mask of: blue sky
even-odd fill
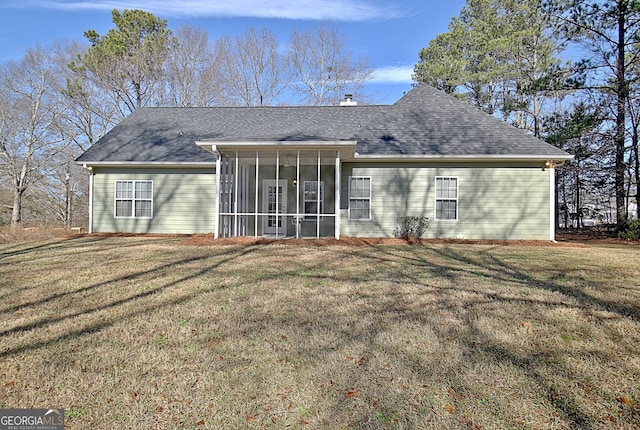
[[[170,28],[176,28],[185,23],[208,31],[211,42],[221,36],[242,34],[249,27],[266,28],[274,32],[281,43],[286,43],[293,29],[312,28],[320,23],[330,23],[346,36],[348,48],[358,55],[366,56],[374,69],[374,78],[366,90],[377,103],[393,103],[411,88],[411,72],[417,60],[419,50],[438,34],[446,31],[451,18],[458,15],[466,0],[338,0],[85,0],[0,0],[0,62],[20,59],[26,49],[39,45],[46,46],[57,40],[84,40],[84,30],[93,29],[104,35],[112,26],[111,9],[143,9],[167,20]]]

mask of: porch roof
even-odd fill
[[[224,142],[205,140],[196,142],[197,145],[215,154],[221,153],[225,153],[229,154],[235,151],[253,151],[257,150],[264,151],[273,151],[278,150],[284,153],[295,153],[299,151],[339,150],[341,158],[352,159],[354,158],[357,142],[354,140],[332,141],[320,141],[316,140],[300,141],[264,141],[260,140]]]

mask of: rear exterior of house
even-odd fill
[[[523,240],[549,240],[552,236],[554,216],[549,195],[552,182],[551,171],[530,163],[492,164],[487,163],[415,164],[391,164],[386,165],[372,164],[367,165],[349,164],[344,166],[344,178],[359,176],[372,178],[371,220],[349,220],[342,226],[341,233],[347,236],[386,237],[392,236],[398,215],[425,216],[429,218],[429,226],[423,237],[431,238],[478,239]],[[343,198],[342,207],[348,208],[348,200]]]
[[[554,168],[572,156],[422,84],[391,106],[276,107],[258,108],[159,108],[139,109],[76,160],[90,170],[90,232],[181,233],[212,233],[215,237],[254,236],[310,238],[323,237],[393,237],[400,216],[423,216],[429,218],[429,227],[424,236],[433,238],[553,240],[554,236]]]
[[[93,232],[167,233],[205,233],[214,231],[215,195],[215,165],[203,168],[179,167],[158,168],[154,167],[94,167],[91,173],[91,200],[90,221]]]

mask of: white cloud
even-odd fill
[[[363,21],[387,19],[397,17],[406,16],[411,12],[396,6],[389,6],[387,2],[376,0],[240,0],[229,1],[209,0],[72,0],[36,0],[31,2],[27,2],[25,6],[31,6],[64,10],[85,10],[142,9],[164,17],[170,16],[193,17],[240,17],[346,21],[358,22]]]
[[[373,83],[383,83],[388,84],[392,83],[396,84],[407,83],[412,83],[412,76],[414,69],[414,65],[407,65],[403,66],[386,66],[374,69],[371,81]]]

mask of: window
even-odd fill
[[[152,218],[153,200],[153,181],[115,181],[115,217],[130,218]]]
[[[349,178],[349,219],[358,220],[371,220],[371,177],[358,177],[354,176]]]
[[[318,213],[322,214],[324,210],[324,181],[319,181],[319,190],[317,181],[304,181],[304,208],[305,220],[315,220]],[[318,200],[320,204],[319,211],[318,210]]]
[[[458,215],[457,207],[458,205],[458,178],[454,177],[436,177],[435,200],[435,220],[458,220]]]

